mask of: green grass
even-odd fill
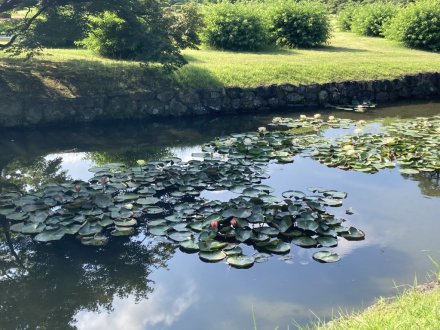
[[[184,53],[190,61],[190,65],[183,68],[177,76],[181,83],[199,87],[215,83],[221,86],[231,86],[254,87],[260,85],[287,83],[298,84],[323,83],[332,81],[386,79],[419,72],[440,72],[440,54],[409,49],[388,40],[377,38],[360,37],[350,33],[336,32],[329,46],[318,49],[281,50],[264,53],[254,53],[222,52],[210,50],[186,50]]]
[[[323,330],[347,330],[351,329],[362,330],[385,330],[390,329],[408,330],[412,329],[435,330],[440,329],[440,285],[428,290],[421,290],[416,287],[407,291],[395,298],[389,299],[381,298],[372,306],[366,310],[360,313],[351,315],[347,314],[343,315],[335,321],[316,327],[316,329]]]
[[[206,49],[198,50],[187,50],[183,52],[189,63],[171,76],[166,77],[153,66],[147,70],[143,69],[135,62],[109,60],[95,56],[87,50],[69,49],[48,49],[31,61],[26,61],[22,58],[9,58],[0,52],[0,75],[13,79],[15,72],[38,80],[44,77],[43,88],[60,88],[72,94],[80,94],[92,89],[120,89],[134,91],[177,85],[183,87],[254,87],[264,85],[287,83],[296,84],[322,83],[335,81],[384,79],[422,72],[440,72],[440,54],[409,49],[387,40],[378,38],[359,37],[351,33],[335,32],[330,44],[324,48],[306,50],[302,49],[293,50],[281,49],[257,53],[233,52],[225,52]]]

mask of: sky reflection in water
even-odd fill
[[[366,232],[366,240],[359,242],[349,242],[341,238],[335,251],[342,255],[342,260],[334,264],[319,264],[310,258],[317,249],[304,249],[292,245],[290,258],[274,256],[267,261],[246,270],[232,269],[223,263],[207,264],[200,261],[197,256],[176,252],[164,267],[157,267],[139,282],[150,280],[153,291],[138,301],[133,293],[123,296],[113,295],[110,311],[103,306],[92,308],[80,304],[72,313],[70,325],[82,329],[211,329],[215,330],[238,329],[253,329],[253,313],[259,329],[292,328],[295,322],[303,324],[318,317],[326,320],[340,308],[359,308],[370,304],[376,296],[395,294],[394,284],[412,283],[415,275],[421,282],[433,267],[427,256],[440,260],[440,243],[437,237],[440,230],[440,205],[438,180],[422,177],[404,177],[396,170],[383,170],[375,174],[368,174],[329,168],[310,159],[297,156],[293,164],[284,165],[270,164],[271,177],[263,182],[275,188],[274,194],[280,196],[283,191],[292,189],[306,192],[309,187],[319,187],[349,192],[342,208],[330,208],[331,212],[346,218],[352,225]],[[142,152],[144,142],[146,154],[151,154],[150,145],[155,144],[157,152],[161,148],[185,160],[189,159],[191,154],[200,150],[199,144],[213,139],[198,136],[199,129],[184,126],[182,135],[175,129],[172,136],[180,136],[182,143],[176,145],[160,136],[145,142],[127,132],[124,143],[139,144],[138,152]],[[86,146],[76,148],[74,152],[62,152],[63,148],[45,149],[37,155],[49,160],[61,158],[61,167],[71,178],[87,180],[93,175],[87,169],[95,164],[93,141]],[[47,273],[47,281],[24,289],[45,291],[51,284],[51,277],[58,274]],[[270,116],[255,117],[245,130],[254,129],[269,120]],[[236,194],[204,192],[203,196],[209,199],[228,199]],[[116,154],[119,149],[112,144],[100,145],[104,138],[99,143],[98,151]],[[440,105],[427,105],[421,112],[440,113]],[[35,303],[23,300],[21,308],[33,311]],[[225,134],[239,131],[235,126],[229,132],[224,121],[219,132]],[[8,303],[8,297],[3,296],[0,301],[0,329],[2,326],[2,304]],[[59,300],[53,302],[54,306],[64,303],[65,295],[57,294]],[[407,114],[418,107],[400,108],[400,113]],[[393,115],[398,109],[383,110],[382,116]],[[355,213],[349,217],[344,213],[349,206]],[[136,157],[139,153],[130,153],[124,149],[124,154]],[[112,259],[108,258],[106,266],[111,267]],[[191,136],[197,136],[195,142],[191,142]],[[33,313],[19,313],[24,317]],[[69,145],[75,147],[75,139]]]

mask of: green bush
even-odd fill
[[[440,1],[425,0],[419,2],[413,3],[402,9],[398,13],[392,20],[385,31],[386,38],[402,42],[405,46],[424,49],[435,51],[440,51]]]
[[[363,36],[372,36],[374,37],[383,36],[383,32],[389,22],[396,13],[398,8],[396,5],[389,3],[382,3],[373,3],[361,6],[360,6],[354,11],[352,23],[351,30],[356,33]]]
[[[354,14],[359,6],[359,4],[355,3],[347,3],[344,7],[339,13],[337,17],[337,25],[341,32],[342,31],[350,31],[351,29]]]
[[[260,9],[261,7],[257,4],[239,2],[235,3],[221,2],[216,4],[210,4],[205,6],[205,26],[202,37],[204,42],[208,45],[217,49],[232,50],[257,50],[262,48],[267,45],[267,33],[263,21]]]
[[[180,53],[179,47],[172,34],[173,32],[171,18],[165,14],[160,6],[155,7],[150,7],[149,17],[138,17],[128,16],[125,20],[115,13],[107,11],[100,15],[91,17],[89,24],[89,30],[87,37],[76,43],[95,52],[104,57],[117,59],[134,60],[145,62],[159,62],[169,69],[175,68],[181,66],[186,63],[183,57]],[[157,8],[157,12],[153,11]]]
[[[325,5],[319,2],[309,2],[304,1],[298,2],[286,0],[273,3],[269,11],[268,20],[270,35],[277,45],[283,46],[287,46],[291,48],[298,47],[314,47],[326,43],[330,37],[330,33],[331,29],[329,17]]]
[[[180,49],[190,48],[197,49],[197,45],[200,45],[201,41],[199,35],[204,26],[204,21],[198,5],[191,2],[189,2],[184,4],[171,6],[167,14],[171,17],[172,24],[171,29],[171,33],[175,41]]]

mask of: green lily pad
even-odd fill
[[[34,240],[40,242],[44,242],[55,241],[59,240],[64,237],[65,233],[65,231],[63,228],[59,228],[59,229],[50,230],[46,230],[40,233],[34,237]]]
[[[252,266],[256,260],[251,256],[237,255],[239,256],[235,256],[229,257],[227,259],[227,263],[231,266],[235,268],[238,268],[243,269],[252,267]]]
[[[318,243],[316,240],[310,237],[306,236],[303,236],[299,237],[295,237],[292,239],[292,243],[293,243],[296,245],[307,248],[315,247]]]
[[[350,241],[356,241],[365,239],[365,233],[361,230],[359,230],[353,227],[349,227],[351,228],[348,228],[348,232],[344,232],[340,234],[341,236]]]
[[[321,251],[314,253],[312,257],[315,260],[322,263],[329,263],[336,262],[340,260],[340,256],[336,253],[334,253],[327,251]]]
[[[202,261],[214,263],[214,262],[218,262],[222,260],[226,257],[226,254],[222,251],[216,251],[208,252],[204,251],[199,253],[199,257]]]
[[[195,241],[191,239],[183,241],[182,241],[179,246],[181,250],[187,253],[194,253],[199,251],[199,247],[197,243],[195,243]]]
[[[322,236],[317,238],[316,237],[317,242],[323,247],[334,247],[338,245],[338,243],[337,238],[328,236]]]

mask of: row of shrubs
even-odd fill
[[[171,7],[163,19],[173,22],[167,25],[173,42],[180,48],[194,47],[202,42],[214,48],[228,50],[259,50],[277,45],[291,47],[313,47],[326,43],[330,36],[331,27],[326,5],[318,1],[274,0],[265,2],[257,0],[241,0],[239,1],[220,1],[216,3],[195,4],[191,3]],[[46,15],[52,17],[40,19],[27,38],[27,44],[39,44],[45,47],[70,47],[79,46],[91,49],[103,56],[116,58],[135,59],[146,54],[154,45],[147,39],[152,33],[151,28],[142,22],[127,22],[115,13],[107,12],[100,15],[86,18],[76,15],[71,9],[49,11]],[[60,32],[56,34],[50,33],[55,30]],[[161,33],[156,30],[153,34]]]
[[[248,2],[223,2],[204,6],[203,11],[206,26],[202,33],[202,37],[205,43],[213,48],[232,50],[256,50],[273,45],[286,46],[291,48],[298,47],[312,47],[326,43],[330,36],[330,22],[325,5],[319,2],[285,0],[262,3]]]
[[[440,51],[440,1],[436,0],[421,0],[402,7],[391,3],[374,3],[362,5],[352,3],[348,5],[339,13],[338,20],[338,26],[343,31],[351,31],[363,36],[370,36],[383,37],[401,42],[407,47],[425,49],[435,51]]]

